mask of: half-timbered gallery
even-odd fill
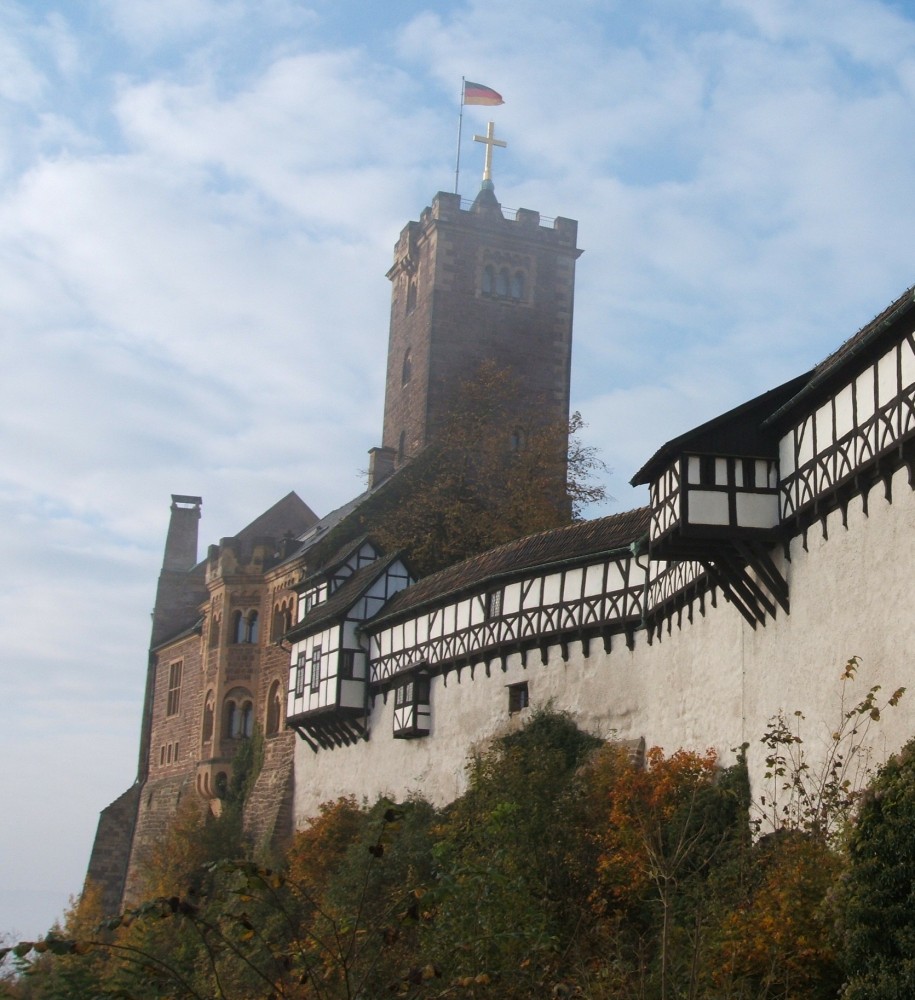
[[[264,764],[247,806],[246,827],[256,845],[274,843],[331,797],[421,794],[441,804],[463,791],[466,759],[474,746],[523,723],[539,707],[563,708],[596,735],[668,748],[714,746],[725,756],[746,742],[751,762],[767,720],[780,710],[804,712],[811,742],[837,722],[842,667],[851,656],[861,657],[861,696],[872,683],[915,689],[915,623],[910,609],[915,541],[915,295],[909,290],[815,369],[663,444],[632,479],[648,488],[648,506],[516,539],[430,575],[419,576],[405,551],[387,551],[373,529],[405,490],[422,488],[412,472],[459,402],[459,386],[488,360],[524,381],[527,410],[505,424],[506,450],[522,447],[533,399],[541,420],[567,420],[577,228],[573,220],[503,210],[487,177],[473,204],[440,192],[395,246],[382,446],[372,449],[367,492],[320,519],[292,492],[232,538],[224,538],[198,563],[197,535],[202,499],[175,494],[155,609],[137,783],[103,812],[89,870],[112,910],[130,897],[133,871],[187,797],[218,812],[237,748],[259,727],[265,738]],[[915,717],[905,705],[887,721],[880,755],[912,735]]]

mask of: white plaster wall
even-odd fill
[[[849,694],[858,701],[873,683],[881,684],[886,695],[903,684],[910,689],[899,708],[890,711],[877,731],[876,754],[883,757],[915,733],[915,617],[911,609],[915,568],[915,498],[902,469],[893,480],[894,504],[885,503],[880,485],[871,492],[869,518],[864,517],[860,499],[850,505],[846,530],[837,511],[828,518],[828,540],[823,539],[818,525],[809,531],[807,553],[799,537],[792,542],[790,563],[777,559],[789,581],[791,610],[754,631],[721,595],[703,618],[695,606],[693,619],[650,643],[645,632],[637,633],[633,651],[618,637],[607,655],[599,639],[591,640],[591,656],[583,658],[579,644],[572,644],[567,664],[555,647],[545,667],[536,651],[530,651],[526,670],[517,655],[510,657],[505,672],[494,662],[488,677],[483,666],[432,681],[432,731],[429,737],[409,742],[392,739],[393,696],[375,702],[369,742],[315,754],[301,741],[297,747],[295,808],[298,822],[315,812],[319,803],[346,793],[373,799],[382,792],[399,799],[415,791],[440,804],[464,791],[466,758],[473,745],[522,723],[519,717],[508,718],[506,684],[527,680],[532,707],[548,704],[571,711],[582,726],[604,737],[640,738],[668,749],[716,747],[726,761],[742,742],[750,743],[751,770],[757,778],[762,773],[759,740],[768,719],[779,710],[805,712],[804,735],[810,747],[827,737],[839,718],[839,677],[849,656],[862,657],[861,673]]]

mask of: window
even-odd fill
[[[411,279],[408,285],[406,300],[406,307],[405,312],[408,315],[414,311],[416,307],[417,295],[417,290],[416,279]]]
[[[509,290],[509,273],[507,268],[502,268],[498,273],[496,279],[496,296],[500,298],[507,298]]]
[[[398,461],[403,461],[405,454],[405,431],[401,430],[399,437],[397,455]]]
[[[251,738],[253,731],[253,704],[250,700],[241,705],[238,736],[241,738]]]
[[[282,695],[279,681],[274,681],[269,690],[267,704],[267,711],[265,725],[265,735],[269,736],[276,735],[280,730],[282,714]]]
[[[321,663],[321,646],[315,646],[312,652],[311,665],[311,670],[310,687],[313,692],[318,691],[320,685]]]
[[[275,607],[273,615],[271,641],[275,643],[280,643],[291,626],[291,609],[288,603],[284,603]]]
[[[182,660],[171,664],[169,668],[169,677],[167,703],[167,716],[173,716],[178,714],[180,706],[181,681],[183,665]]]
[[[202,727],[202,741],[207,742],[211,741],[213,736],[215,704],[213,692],[211,691],[207,693],[204,709]]]
[[[241,643],[245,641],[246,624],[242,611],[234,611],[232,619],[232,641],[235,643]]]
[[[394,696],[393,736],[397,739],[414,739],[428,735],[431,727],[431,707],[430,703],[431,683],[428,674],[425,670],[419,670],[406,678],[395,687]]]
[[[699,479],[700,485],[715,485],[716,481],[716,463],[715,456],[711,455],[703,455],[699,457]]]
[[[525,281],[523,272],[517,271],[513,276],[511,282],[511,298],[515,301],[523,300],[525,288]]]
[[[527,682],[519,683],[508,685],[509,705],[509,714],[516,714],[529,706],[529,691]]]
[[[408,347],[404,356],[402,367],[402,386],[405,386],[410,380],[412,376],[412,356],[411,351]]]
[[[487,619],[491,619],[500,616],[502,612],[503,592],[501,589],[489,593],[486,598],[486,615]]]
[[[253,702],[249,693],[243,689],[237,688],[229,692],[225,704],[224,715],[225,725],[222,738],[235,739],[249,738],[253,731]]]
[[[295,688],[295,696],[299,697],[303,696],[305,688],[306,668],[308,660],[306,652],[303,652],[298,655],[296,667]]]
[[[483,295],[490,296],[494,294],[495,278],[495,272],[492,265],[487,265],[484,269],[482,277],[481,290]]]
[[[354,673],[355,655],[355,651],[351,650],[341,650],[339,658],[339,675],[341,679],[348,680],[353,679]]]
[[[253,610],[249,614],[246,621],[245,636],[245,641],[249,643],[257,643],[259,636],[259,616],[257,611]]]

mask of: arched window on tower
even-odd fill
[[[496,280],[496,296],[500,298],[507,298],[509,293],[509,273],[507,268],[501,268],[498,273]]]
[[[492,265],[487,265],[483,270],[481,286],[481,291],[483,295],[490,296],[494,294],[495,284],[495,271]]]
[[[253,704],[250,700],[242,704],[241,708],[240,737],[247,739],[251,737],[253,732]]]
[[[267,702],[267,711],[265,723],[265,735],[270,736],[275,735],[280,732],[282,715],[282,694],[280,682],[275,680],[271,685],[269,690]]]
[[[209,648],[218,648],[220,636],[220,620],[215,614],[211,614],[209,622]]]
[[[416,307],[417,295],[416,279],[410,279],[407,289],[406,304],[406,314],[408,315],[414,311]]]
[[[249,611],[246,621],[245,634],[245,641],[249,643],[257,643],[259,638],[259,616],[256,610]]]
[[[405,454],[405,430],[400,432],[398,443],[397,458],[399,462],[404,460]]]
[[[292,623],[291,610],[291,604],[285,601],[281,604],[274,607],[271,636],[271,641],[277,644],[281,642],[286,633],[290,628]]]
[[[524,298],[525,286],[525,280],[523,272],[517,270],[512,277],[511,286],[511,298],[515,301],[520,301]]]
[[[227,695],[224,704],[224,723],[223,738],[232,739],[238,739],[249,738],[253,731],[253,701],[249,692],[241,688],[234,688]]]
[[[234,611],[232,618],[232,641],[235,643],[241,643],[245,641],[246,629],[247,625],[242,611]]]
[[[402,367],[402,386],[405,386],[410,380],[412,376],[412,354],[410,348],[407,348],[404,357]]]
[[[207,693],[205,701],[202,724],[202,742],[206,743],[211,741],[213,737],[214,727],[215,699],[212,690]]]

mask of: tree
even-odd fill
[[[613,944],[618,960],[622,991],[650,988],[662,1000],[675,996],[700,997],[709,914],[713,911],[719,886],[712,877],[747,844],[749,795],[744,761],[722,770],[714,749],[701,753],[681,749],[667,757],[659,747],[649,749],[644,769],[630,762],[619,747],[610,746],[602,753],[591,770],[588,781],[595,790],[593,825],[596,850],[596,883],[590,898],[597,914],[606,922],[608,942]]]
[[[487,361],[457,395],[461,406],[447,413],[432,442],[397,476],[375,532],[389,550],[406,549],[415,568],[425,574],[522,536],[558,527],[580,516],[586,505],[606,497],[605,488],[593,478],[606,470],[593,448],[582,444],[576,435],[584,427],[580,414],[574,413],[568,425],[558,426],[544,423],[533,400],[524,405],[524,386],[510,372]]]
[[[849,867],[839,898],[848,980],[842,996],[846,1000],[901,1000],[915,996],[915,809],[915,743],[914,739],[885,764],[863,797],[848,843]]]
[[[469,790],[447,810],[434,851],[437,864],[431,950],[447,979],[471,990],[484,990],[497,982],[496,995],[509,998],[548,995],[559,973],[562,958],[578,929],[582,896],[579,886],[569,878],[568,858],[576,835],[577,775],[584,760],[601,742],[579,729],[567,715],[548,710],[535,713],[527,725],[492,742],[469,760]]]

